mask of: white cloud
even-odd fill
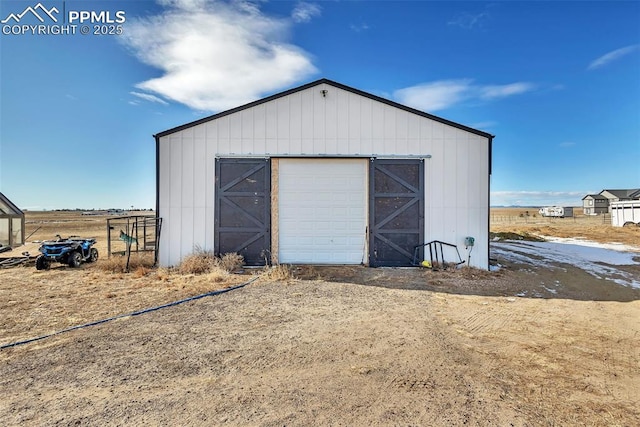
[[[455,18],[448,22],[448,25],[455,26],[465,29],[482,28],[487,21],[489,20],[490,16],[488,12],[482,12],[475,14],[465,12],[456,16]]]
[[[305,23],[310,22],[312,18],[321,14],[321,10],[319,6],[313,3],[299,2],[293,10],[291,14],[293,20],[298,23]]]
[[[482,99],[493,99],[506,97],[523,93],[533,90],[535,86],[529,83],[521,83],[516,83],[504,85],[492,85],[481,87],[479,87]]]
[[[162,99],[154,95],[132,91],[130,94],[142,99],[146,100],[150,102],[159,103],[164,105],[168,105],[168,103]]]
[[[472,80],[465,79],[463,80],[445,80],[422,84],[402,89],[396,90],[393,95],[400,103],[425,111],[433,111],[445,109],[467,98],[471,85]]]
[[[350,27],[351,30],[358,33],[364,31],[368,30],[370,28],[367,23],[362,23],[360,24],[351,24]]]
[[[458,80],[443,80],[414,86],[394,91],[394,98],[401,103],[425,111],[431,111],[442,110],[464,101],[476,99],[486,101],[517,95],[536,89],[532,83],[520,82],[503,85],[474,85],[472,79],[460,79]]]
[[[581,206],[583,197],[590,193],[587,191],[578,192],[578,191],[563,192],[559,191],[492,191],[490,197],[492,206],[533,206],[537,207],[544,206]]]
[[[632,53],[635,51],[640,50],[640,44],[637,44],[614,50],[603,55],[591,62],[588,66],[588,70],[596,69],[604,66],[622,57]]]
[[[205,111],[218,111],[238,106],[259,98],[265,94],[288,86],[316,72],[309,54],[286,41],[292,20],[269,17],[260,11],[257,4],[239,1],[231,3],[211,0],[161,0],[160,4],[167,7],[161,14],[137,20],[127,20],[127,29],[122,39],[140,61],[162,70],[162,76],[136,84],[137,88],[184,104],[195,109]]]

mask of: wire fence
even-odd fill
[[[510,224],[550,225],[570,222],[572,223],[588,225],[598,225],[602,224],[609,225],[611,224],[611,215],[607,213],[608,214],[590,215],[580,215],[569,217],[545,217],[538,214],[526,215],[527,214],[513,215],[498,215],[490,214],[490,220],[491,224],[499,225]]]

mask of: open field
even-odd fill
[[[632,426],[640,423],[640,289],[593,276],[579,266],[559,262],[553,266],[541,262],[542,256],[530,256],[530,263],[498,258],[502,268],[494,273],[469,269],[436,272],[418,269],[371,269],[360,267],[293,267],[276,274],[264,275],[241,289],[136,316],[124,318],[0,350],[1,425],[533,425],[583,425]],[[106,257],[106,218],[84,217],[74,213],[27,213],[27,234],[41,227],[29,240],[72,234],[97,237],[102,257],[96,264],[73,269],[61,265],[39,272],[32,266],[0,270],[0,345],[47,334],[74,326],[242,283],[262,272],[250,269],[241,274],[183,274],[172,270],[137,267],[131,273],[111,272]],[[640,235],[636,229],[582,223],[579,218],[538,224],[492,224],[492,231],[583,238],[604,243],[617,242],[637,247],[640,254]],[[631,264],[616,267],[640,278],[640,255]]]

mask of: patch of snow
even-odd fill
[[[502,266],[499,264],[495,264],[497,265],[490,265],[489,267],[489,271],[493,272],[498,271],[500,271]]]
[[[582,269],[593,276],[600,279],[605,278],[623,286],[629,286],[640,289],[640,282],[629,273],[614,267],[621,265],[639,265],[633,259],[639,255],[633,252],[621,251],[620,247],[625,245],[602,244],[574,239],[562,239],[562,241],[532,242],[528,241],[513,241],[491,242],[493,257],[500,257],[513,262],[558,269],[557,263],[569,264]]]
[[[623,252],[640,252],[640,247],[618,243],[613,242],[609,243],[601,243],[583,239],[584,238],[564,238],[548,236],[539,236],[550,242],[582,246],[600,248]]]

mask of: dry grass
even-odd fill
[[[510,233],[521,236],[520,238],[531,240],[534,236],[569,238],[578,238],[603,243],[619,243],[634,246],[640,246],[640,227],[614,227],[601,216],[585,216],[574,212],[575,218],[545,218],[519,217],[523,212],[522,208],[500,208],[491,210],[491,222],[490,229],[492,233],[499,234]]]
[[[235,253],[227,253],[222,255],[219,259],[219,267],[228,272],[232,272],[237,270],[241,268],[244,264],[244,259],[242,255]]]
[[[142,254],[131,254],[128,271],[136,273],[136,277],[142,277],[149,273],[149,271],[153,268],[154,262],[153,256],[147,253]],[[97,263],[97,268],[105,272],[118,273],[127,273],[127,256],[113,256],[105,259],[100,259]]]
[[[270,267],[267,267],[261,272],[260,277],[264,280],[268,282],[284,281],[288,281],[294,278],[294,274],[290,265],[278,264]]]
[[[216,257],[213,252],[204,250],[200,248],[196,248],[194,252],[183,259],[178,267],[178,271],[183,274],[196,274],[215,273],[223,276],[241,268],[244,262],[244,258],[240,255],[236,253],[229,253],[225,254],[220,257]]]
[[[201,274],[210,272],[219,265],[215,256],[212,252],[203,250],[198,247],[194,252],[183,259],[177,269],[181,274]]]

